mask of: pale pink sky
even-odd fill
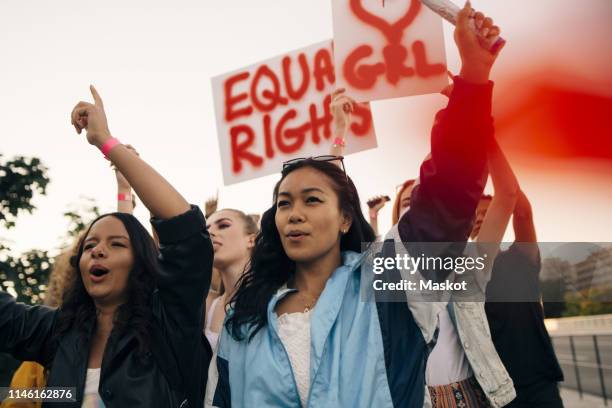
[[[0,237],[12,240],[15,250],[56,248],[67,226],[61,213],[81,196],[94,197],[105,212],[115,209],[114,177],[107,164],[70,126],[69,113],[76,101],[89,99],[88,84],[95,83],[105,101],[110,127],[115,136],[136,146],[140,153],[178,188],[191,202],[201,203],[219,188],[221,206],[238,208],[250,212],[261,212],[269,206],[276,175],[223,188],[209,78],[282,53],[332,37],[330,0],[186,1],[161,2],[148,0],[91,2],[67,0],[61,2],[4,0],[0,4],[0,127],[1,153],[8,157],[17,155],[38,156],[51,168],[48,196],[35,199],[38,210],[31,216],[20,216],[18,227],[10,231],[0,230]],[[493,74],[499,91],[505,78],[552,63],[581,80],[561,83],[612,97],[612,43],[612,3],[608,0],[473,0],[473,5],[494,17],[508,42]],[[509,154],[523,187],[533,202],[540,241],[612,241],[612,189],[610,185],[612,164],[587,162],[523,162]],[[372,194],[394,194],[394,186],[417,173],[420,162],[428,151],[428,135],[434,113],[446,103],[442,96],[430,95],[373,103],[373,113],[380,148],[348,157],[347,168],[359,189],[363,201]],[[444,23],[449,68],[457,72],[459,64],[450,26]],[[390,205],[381,212],[382,228],[389,227]],[[146,224],[147,214],[141,204],[135,214]]]

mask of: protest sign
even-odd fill
[[[442,23],[442,19],[418,0],[332,0],[334,35],[334,57],[339,87],[346,88],[348,94],[358,101],[368,101],[438,92],[448,84]]]
[[[331,41],[325,41],[213,78],[212,84],[220,151],[225,185],[280,172],[283,162],[294,158],[329,154],[334,136],[332,118],[330,109],[331,93],[335,88],[335,79],[331,45]],[[355,108],[347,137],[347,154],[377,147],[369,104],[358,104]]]

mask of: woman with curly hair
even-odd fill
[[[210,359],[211,349],[203,339],[204,297],[209,287],[212,262],[212,246],[204,225],[204,217],[198,208],[190,205],[163,177],[110,134],[102,101],[95,89],[90,87],[95,103],[79,102],[72,111],[72,123],[79,134],[86,128],[88,142],[99,148],[125,177],[153,216],[152,222],[159,238],[159,250],[146,230],[134,216],[118,212],[99,216],[88,228],[72,263],[76,270],[76,276],[71,287],[64,294],[62,306],[56,310],[42,306],[29,307],[18,303],[7,293],[0,292],[0,349],[22,360],[37,361],[49,370],[47,387],[74,387],[73,401],[52,404],[58,407],[158,407],[201,406],[203,395],[204,365]]]
[[[87,231],[80,231],[71,244],[55,257],[44,296],[43,305],[53,308],[61,307],[64,293],[73,285],[76,277],[76,270],[72,261],[77,254],[80,245]],[[33,361],[24,361],[15,372],[12,378],[10,386],[12,389],[23,388],[39,388],[44,387],[46,383],[47,371],[44,367]],[[117,212],[132,214],[135,207],[135,196],[129,183],[117,168],[111,165],[117,182]],[[43,401],[7,400],[0,404],[0,408],[41,408]],[[130,149],[136,151],[129,145],[125,145]]]

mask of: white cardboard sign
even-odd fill
[[[448,84],[443,31],[441,18],[422,4],[420,0],[332,0],[334,39],[334,56],[339,87],[346,88],[348,94],[358,101],[368,101],[438,92]]]
[[[330,108],[331,93],[335,88],[335,77],[331,45],[331,39],[272,58],[238,70],[212,78],[212,85],[217,128],[224,181],[226,185],[280,172],[283,162],[295,158],[329,154],[333,140],[333,126]],[[346,155],[377,147],[369,104],[358,104],[355,108],[347,137]]]

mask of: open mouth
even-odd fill
[[[91,268],[90,269],[90,274],[96,277],[101,277],[107,274],[108,274],[109,270],[108,269],[98,265],[96,265]]]

